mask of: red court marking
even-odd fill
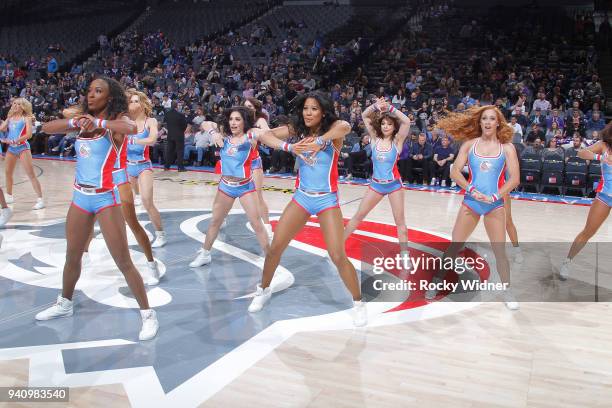
[[[357,259],[372,265],[375,257],[389,257],[393,258],[400,252],[399,243],[386,241],[378,238],[360,235],[353,235],[346,241],[346,251],[349,258]],[[425,232],[408,229],[409,241],[423,245],[439,251],[444,251],[450,243],[448,239]],[[307,225],[298,233],[294,239],[300,242],[314,246],[321,249],[325,249],[325,242],[320,227]],[[405,270],[392,268],[385,270],[404,280],[416,282],[423,280],[431,281],[434,271],[426,269],[420,266],[414,273],[406,275]],[[392,225],[366,221],[359,226],[358,231],[372,232],[390,237],[396,238],[396,227]],[[403,303],[386,312],[390,312],[420,307],[431,303],[424,299],[424,291],[415,289]],[[437,257],[427,252],[410,248],[410,258],[432,259]],[[487,280],[490,275],[489,264],[485,262],[484,267],[475,269],[479,276],[481,281]],[[472,249],[464,249],[459,254],[462,258],[474,260],[478,256]],[[459,279],[455,273],[448,275],[445,280],[454,283]],[[440,299],[448,295],[449,291],[441,291],[435,299]],[[317,218],[313,217],[308,221],[318,224]],[[278,221],[272,221],[272,226],[276,225]],[[349,221],[345,219],[345,223]]]

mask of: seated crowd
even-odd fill
[[[422,22],[398,33],[397,38],[378,44],[363,65],[332,84],[320,70],[313,72],[313,63],[325,55],[324,61],[353,61],[357,41],[353,40],[344,47],[337,47],[333,41],[319,38],[312,44],[278,40],[278,48],[266,63],[255,64],[243,63],[233,56],[231,48],[242,40],[234,33],[199,41],[183,47],[174,46],[162,32],[122,34],[112,39],[98,52],[96,61],[85,66],[75,65],[64,73],[53,67],[35,68],[0,54],[0,118],[5,118],[13,96],[31,100],[38,123],[60,117],[63,108],[80,103],[85,94],[85,86],[93,76],[101,74],[117,78],[124,86],[142,89],[152,99],[154,115],[161,124],[157,143],[152,150],[152,160],[163,165],[167,131],[164,116],[174,103],[188,121],[182,158],[187,165],[214,166],[219,156],[209,137],[199,126],[205,120],[215,120],[230,106],[242,104],[248,97],[260,100],[271,126],[285,122],[297,95],[316,89],[326,90],[331,94],[337,115],[351,124],[352,131],[347,138],[339,160],[340,172],[347,180],[356,176],[369,177],[371,161],[370,135],[366,132],[361,114],[376,97],[384,96],[412,120],[411,137],[407,138],[398,161],[401,178],[407,182],[450,186],[449,171],[458,149],[451,136],[436,129],[437,120],[453,111],[463,111],[473,106],[494,105],[501,110],[514,130],[514,144],[543,149],[564,147],[569,151],[577,146],[594,143],[605,125],[604,113],[605,97],[597,70],[597,59],[587,35],[580,36],[581,42],[574,44],[566,38],[533,38],[525,45],[523,37],[513,37],[501,26],[492,28],[470,21],[448,2],[433,2],[441,4],[424,9]],[[34,154],[65,156],[74,155],[75,134],[49,135],[36,131],[31,143]],[[260,146],[264,169],[271,173],[293,173],[294,161],[289,154]],[[533,50],[539,51],[540,64],[525,65]],[[460,41],[451,51],[444,48],[449,41]],[[463,53],[461,63],[454,63],[457,52]],[[541,47],[550,49],[542,60]],[[453,29],[462,34],[453,39]],[[329,65],[328,70],[335,71],[337,65]]]

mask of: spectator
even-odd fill
[[[511,121],[509,125],[513,128],[513,131],[514,135],[519,135],[522,140],[523,134],[523,129],[521,125],[517,122],[518,117],[514,115],[511,117]]]
[[[64,134],[56,134],[49,136],[49,137],[47,141],[47,150],[48,154],[59,154],[60,152],[60,145],[62,142],[65,136]]]
[[[581,136],[584,137],[586,136],[586,130],[585,125],[583,121],[580,116],[580,112],[576,110],[573,110],[571,120],[568,121],[566,127],[566,134],[572,135],[576,132],[580,133]]]
[[[407,163],[406,173],[406,177],[409,183],[413,183],[415,179],[415,168],[420,168],[422,171],[422,184],[428,185],[430,181],[430,174],[429,174],[431,166],[430,161],[433,156],[431,145],[427,142],[425,133],[421,132],[418,136],[417,143],[412,144],[412,146],[409,159]]]
[[[565,159],[566,161],[570,158],[576,157],[579,150],[585,147],[583,140],[579,133],[574,133],[571,143],[562,147],[565,149]]]
[[[550,109],[551,109],[551,105],[550,102],[545,99],[545,93],[543,92],[539,92],[538,95],[538,99],[536,99],[533,103],[532,109],[534,112],[537,108],[538,109],[546,114],[547,114]]]
[[[47,73],[51,74],[55,74],[58,70],[58,64],[56,59],[52,56],[48,56],[47,59]]]
[[[370,136],[366,134],[361,138],[360,142],[354,144],[350,153],[344,152],[341,154],[344,159],[344,166],[346,169],[346,180],[351,180],[353,176],[355,165],[360,164],[366,163],[371,157],[372,151],[370,141],[371,143]]]
[[[547,123],[547,128],[550,129],[552,128],[552,123],[556,123],[557,124],[557,128],[564,130],[565,128],[565,123],[563,119],[559,114],[559,110],[557,109],[553,109],[552,111],[552,115],[548,118]]]
[[[209,147],[212,143],[212,139],[209,133],[204,131],[200,129],[194,136],[191,144],[187,144],[187,135],[185,141],[185,149],[183,158],[184,162],[189,163],[189,159],[192,152],[196,152],[197,154],[196,162],[194,164],[199,167],[203,165],[204,154],[208,151]]]
[[[598,132],[602,131],[605,127],[605,120],[601,116],[600,111],[593,111],[591,119],[587,120],[586,131],[586,137],[590,139],[592,136],[593,131],[598,131]]]
[[[547,126],[546,119],[545,115],[542,114],[542,110],[539,107],[534,110],[532,115],[530,118],[530,126],[534,125],[532,124],[537,124],[540,128],[541,129],[545,129]]]
[[[533,124],[525,140],[526,144],[533,144],[534,140],[539,138],[539,139],[547,141],[551,139],[546,139],[545,134],[540,128],[537,124]]]
[[[450,183],[450,168],[455,157],[454,150],[450,144],[450,140],[448,136],[443,136],[441,139],[441,145],[437,146],[433,151],[433,157],[431,173],[433,177],[432,180],[431,185],[435,185],[439,181],[442,187],[447,187],[447,182]]]
[[[391,104],[397,109],[401,109],[401,107],[405,105],[406,101],[406,96],[405,98],[404,90],[400,87],[395,95],[394,95]]]
[[[161,106],[166,110],[170,110],[172,107],[172,101],[167,94],[164,94],[162,98]]]

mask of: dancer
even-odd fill
[[[122,213],[125,220],[137,241],[147,260],[147,265],[148,273],[144,280],[145,284],[149,286],[157,285],[162,276],[161,276],[157,262],[154,258],[151,244],[145,230],[140,224],[135,211],[134,198],[127,175],[127,155],[129,135],[123,139],[117,153],[112,174],[112,179],[114,184],[118,189]],[[94,231],[93,226],[85,247],[83,260],[86,264],[90,262],[89,249],[90,243],[94,236]]]
[[[279,221],[269,250],[266,257],[262,274],[262,282],[257,287],[256,294],[249,308],[250,313],[260,311],[270,299],[272,294],[270,285],[281,256],[295,235],[301,230],[312,215],[317,215],[323,233],[330,258],[336,266],[343,281],[353,298],[353,318],[355,326],[361,326],[367,324],[366,306],[363,302],[358,278],[354,267],[346,255],[343,237],[344,226],[337,193],[337,163],[339,151],[343,140],[350,130],[350,124],[337,118],[330,98],[318,92],[313,92],[302,96],[297,100],[295,110],[298,115],[294,130],[303,140],[293,145],[288,145],[285,149],[298,154],[299,171],[296,183],[297,188],[292,200],[285,209]],[[281,127],[270,131],[276,138],[285,139],[290,135],[290,127]]]
[[[1,142],[9,145],[6,156],[5,172],[6,180],[6,202],[11,205],[14,201],[13,194],[13,176],[17,160],[19,158],[27,175],[37,196],[37,200],[32,209],[39,210],[45,207],[40,183],[35,174],[32,161],[32,157],[28,140],[32,137],[32,121],[33,119],[31,102],[24,98],[17,98],[13,100],[6,120],[0,124],[0,132],[8,132],[7,138],[0,140]]]
[[[217,193],[213,202],[212,217],[209,223],[205,240],[195,259],[190,263],[190,267],[197,267],[205,265],[211,262],[211,248],[226,217],[234,202],[238,198],[256,235],[258,241],[265,254],[269,250],[269,238],[261,219],[257,202],[257,196],[250,194],[256,190],[252,178],[252,170],[253,150],[256,149],[258,139],[273,144],[277,149],[283,142],[270,136],[262,137],[264,131],[257,129],[253,129],[254,118],[251,112],[245,107],[233,107],[226,111],[222,127],[227,136],[223,136],[218,132],[216,123],[208,121],[202,122],[201,128],[212,136],[216,145],[220,147],[220,163],[221,177]]]
[[[112,79],[101,77],[92,81],[79,115],[74,118],[54,120],[43,125],[43,131],[50,134],[65,133],[81,128],[75,144],[77,159],[73,199],[66,218],[66,237],[67,241],[66,260],[63,272],[62,293],[58,296],[56,304],[36,315],[36,320],[48,320],[73,315],[73,299],[74,290],[81,273],[81,259],[89,235],[97,218],[110,253],[123,275],[139,306],[142,319],[142,326],[139,336],[139,340],[149,340],[156,336],[159,326],[155,311],[149,308],[148,300],[142,278],[131,260],[128,246],[124,220],[120,207],[119,193],[113,181],[114,166],[125,135],[137,133],[136,125],[123,113],[127,111],[127,99],[123,89],[119,83]]]
[[[163,228],[160,214],[153,202],[153,177],[152,164],[149,154],[149,147],[155,144],[157,140],[158,126],[157,120],[151,117],[152,105],[149,99],[144,93],[134,89],[128,89],[127,94],[129,103],[128,108],[131,119],[135,121],[139,130],[137,134],[128,136],[127,159],[127,171],[130,178],[130,183],[137,186],[135,190],[141,192],[141,201],[150,218],[155,230],[156,239],[151,245],[152,249],[166,245],[166,234]]]
[[[601,168],[602,176],[597,189],[597,194],[591,205],[584,228],[575,238],[566,259],[562,263],[559,271],[561,280],[566,280],[570,274],[573,259],[583,248],[586,244],[595,234],[608,217],[612,206],[612,121],[601,132],[601,140],[589,147],[578,151],[578,157],[587,160],[599,160],[601,163]]]
[[[506,229],[506,218],[503,198],[519,184],[519,167],[515,147],[511,144],[512,130],[499,110],[495,107],[487,106],[471,109],[463,113],[452,114],[438,122],[437,126],[453,136],[455,140],[463,142],[451,171],[451,177],[466,193],[462,206],[459,211],[452,233],[452,242],[443,255],[443,259],[449,258],[454,259],[483,216],[485,228],[493,249],[497,268],[502,283],[508,284],[503,296],[505,305],[511,310],[517,310],[519,305],[510,291],[510,268],[505,249]],[[441,282],[446,271],[442,270],[434,277],[434,281]],[[461,171],[467,163],[470,173],[467,181]],[[426,299],[433,299],[437,293],[433,290],[426,293]],[[508,180],[502,184],[506,168],[508,172]]]
[[[263,221],[267,233],[270,238],[273,234],[272,227],[269,220],[269,209],[263,197],[263,193],[262,189],[264,176],[263,175],[263,166],[261,157],[257,146],[253,151],[254,158],[251,163],[252,168],[253,180],[256,188],[258,203],[259,214]],[[264,130],[269,130],[268,117],[263,111],[261,102],[255,98],[251,97],[247,97],[243,105],[250,110],[254,114],[255,118],[254,127]]]
[[[404,214],[404,192],[400,174],[397,168],[397,162],[405,140],[409,132],[411,123],[408,117],[381,98],[375,103],[369,106],[362,114],[364,123],[369,134],[375,136],[372,146],[373,176],[370,186],[362,200],[358,210],[346,226],[344,232],[344,240],[346,240],[375,206],[386,196],[388,196],[396,226],[401,253],[407,255],[408,247],[407,231]]]

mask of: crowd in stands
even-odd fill
[[[32,102],[37,123],[61,117],[63,108],[80,103],[91,78],[101,74],[117,78],[125,87],[143,89],[152,98],[154,114],[162,125],[158,142],[153,151],[153,160],[162,163],[166,135],[164,115],[174,102],[190,123],[185,132],[184,161],[197,166],[215,165],[216,157],[209,138],[198,128],[202,121],[217,118],[224,110],[251,97],[261,100],[272,124],[284,121],[297,95],[321,88],[331,93],[338,116],[351,124],[352,130],[341,153],[341,173],[349,179],[358,175],[369,177],[371,142],[360,115],[376,96],[383,96],[412,119],[411,136],[407,140],[398,163],[404,181],[450,185],[449,170],[457,150],[451,137],[435,129],[437,120],[453,111],[462,111],[473,106],[496,105],[514,128],[514,143],[544,149],[551,146],[571,148],[594,142],[605,125],[603,108],[606,100],[597,70],[597,53],[584,16],[577,17],[584,23],[574,26],[579,35],[550,33],[540,21],[541,10],[522,14],[522,24],[533,28],[524,33],[514,32],[511,19],[503,24],[492,17],[498,10],[479,17],[477,22],[449,3],[437,1],[435,7],[425,1],[419,11],[424,18],[419,24],[407,26],[370,50],[368,61],[332,83],[326,73],[348,65],[371,45],[367,39],[357,38],[342,46],[321,37],[303,45],[296,37],[271,38],[269,27],[251,23],[252,32],[232,31],[213,39],[199,40],[182,47],[175,46],[162,31],[145,33],[129,32],[102,42],[96,60],[85,65],[75,64],[66,72],[59,71],[52,55],[17,61],[8,55],[0,55],[0,118],[5,118],[13,97],[24,97]],[[74,135],[47,135],[37,132],[33,141],[33,153],[64,156],[73,154]],[[265,63],[252,64],[241,61],[231,53],[236,45],[257,44],[274,41],[275,49]],[[261,152],[265,168],[272,173],[294,171],[290,156],[262,147]],[[289,31],[304,24],[297,15],[294,21],[284,21],[283,28]]]

